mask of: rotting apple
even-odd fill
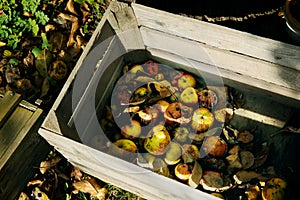
[[[185,142],[188,138],[189,132],[188,128],[183,126],[178,126],[180,127],[176,127],[173,132],[174,138],[176,141],[181,143]]]
[[[189,179],[192,174],[192,167],[193,169],[192,165],[190,165],[186,163],[180,163],[176,165],[175,170],[175,175],[179,180],[184,181],[184,182],[189,180]]]
[[[207,89],[205,89],[203,90],[198,93],[199,99],[199,105],[202,107],[211,108],[217,104],[217,96],[215,92],[211,90]]]
[[[179,78],[177,82],[178,82],[177,84],[179,89],[183,90],[188,87],[195,87],[196,85],[196,81],[193,75],[186,73],[184,74]]]
[[[183,149],[182,158],[185,163],[191,163],[197,160],[199,157],[200,152],[197,146],[193,144],[183,144],[182,147]]]
[[[167,130],[162,124],[158,124],[151,129],[148,134],[144,141],[144,148],[150,153],[154,155],[161,155],[165,153],[168,150],[169,146],[168,144],[171,142],[171,138]]]
[[[185,104],[194,104],[198,103],[198,96],[196,90],[192,87],[188,87],[184,89],[180,95],[180,101]]]
[[[155,108],[156,106],[157,108],[160,112],[164,113],[169,105],[169,103],[165,100],[160,100],[155,104]]]
[[[169,147],[165,154],[165,159],[164,157],[165,162],[169,165],[174,165],[178,163],[181,159],[182,151],[181,145],[175,142],[170,142]]]
[[[224,156],[227,150],[227,145],[225,141],[219,137],[217,136],[211,135],[213,136],[209,136],[204,140],[203,145],[203,149],[207,155],[214,157],[219,157]]]
[[[158,74],[159,68],[158,63],[152,60],[148,60],[148,61],[144,63],[145,67],[147,71],[150,75],[154,76]]]
[[[191,121],[192,113],[193,109],[190,107],[183,105],[182,104],[178,102],[170,103],[164,114],[164,116],[167,124],[168,123],[172,123],[187,124]]]
[[[206,131],[211,127],[214,122],[214,117],[212,113],[209,109],[205,108],[198,108],[193,112],[192,121],[191,119],[192,123],[191,124],[192,128],[200,132],[202,132]]]
[[[141,125],[139,121],[135,120],[131,120],[131,123],[123,126],[121,129],[121,134],[126,138],[133,139],[139,137],[141,133]]]
[[[287,184],[285,180],[281,178],[277,177],[275,177],[270,179],[266,182],[265,186],[262,191],[262,199],[265,200],[280,200],[284,199],[285,190],[287,186]]]

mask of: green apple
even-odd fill
[[[178,80],[178,88],[182,90],[188,87],[195,87],[196,85],[196,81],[194,77],[190,74],[183,74]]]
[[[198,96],[196,90],[192,87],[188,87],[183,90],[183,91],[180,95],[180,101],[185,104],[194,104],[198,103]]]
[[[188,128],[181,126],[175,128],[173,133],[174,135],[174,139],[179,142],[182,143],[186,141],[188,137],[189,133],[189,132]]]
[[[168,150],[169,146],[168,144],[171,142],[171,138],[167,130],[163,125],[160,124],[155,126],[149,131],[148,136],[144,141],[144,148],[150,153],[154,155],[161,155],[165,153]]]
[[[143,65],[135,65],[131,68],[130,72],[133,74],[135,74],[139,71],[145,72],[144,71],[144,70],[142,66]]]
[[[120,139],[109,145],[108,154],[113,155],[117,157],[125,159],[129,161],[133,161],[135,158],[136,157],[135,154],[137,152],[137,148],[136,144],[132,141],[128,139]]]
[[[212,125],[214,121],[214,117],[212,113],[209,109],[205,108],[197,108],[193,113],[192,120],[191,124],[194,129],[200,132],[203,132],[208,130]]]

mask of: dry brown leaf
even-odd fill
[[[28,187],[35,185],[41,186],[44,182],[44,181],[36,179],[36,180],[29,181],[27,184],[27,188]]]
[[[54,157],[51,160],[47,161],[42,161],[40,164],[40,172],[43,174],[45,174],[47,171],[48,170],[52,167],[56,165],[57,165],[57,164],[62,158],[58,156]]]
[[[65,10],[71,12],[73,14],[78,16],[78,14],[74,7],[74,1],[73,0],[69,0],[67,3]]]
[[[46,78],[45,77],[42,85],[40,98],[46,96],[48,92],[50,89],[50,84],[48,79]]]
[[[70,47],[71,46],[76,42],[74,38],[75,32],[78,30],[79,26],[78,18],[72,15],[70,15],[63,13],[61,13],[57,16],[61,18],[72,22],[72,25],[70,33],[69,38],[67,45],[67,47]]]
[[[90,177],[85,180],[76,182],[73,183],[73,187],[77,190],[73,191],[73,193],[78,193],[78,191],[80,191],[84,193],[88,193],[93,197],[95,197],[99,199],[100,200],[105,200],[106,194],[107,196],[107,191],[105,187],[101,188],[101,187],[97,182],[95,178],[92,178]]]
[[[84,4],[83,2],[80,6],[80,9],[82,13],[82,23],[84,24],[88,18],[89,14],[90,14],[90,10],[88,4],[84,2]]]
[[[74,178],[76,180],[81,180],[81,179],[83,175],[80,169],[76,167],[74,167],[72,171],[70,176],[72,177],[70,178]]]
[[[242,171],[238,171],[233,177],[235,181],[239,184],[248,182],[252,180],[253,179],[266,180],[267,178],[260,174],[254,171],[250,171],[240,170]]]

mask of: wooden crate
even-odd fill
[[[272,142],[276,154],[273,158],[275,163],[280,164],[279,168],[284,169],[291,165],[297,178],[299,175],[299,166],[293,156],[297,156],[295,148],[299,143],[295,134],[290,137],[281,136],[271,139],[270,134],[282,128],[295,111],[299,111],[300,105],[300,47],[291,45],[216,25],[207,23],[147,7],[133,3],[129,4],[116,1],[112,1],[92,37],[39,131],[41,135],[73,164],[88,173],[97,177],[148,199],[216,199],[209,194],[162,176],[140,167],[92,148],[87,145],[91,137],[98,133],[97,116],[103,112],[104,104],[116,81],[122,70],[122,66],[129,63],[138,63],[150,58],[165,64],[192,71],[201,65],[201,73],[210,79],[220,79],[226,85],[240,90],[245,94],[246,104],[241,108],[235,111],[236,119],[233,123],[239,128],[257,127],[256,134]],[[81,125],[77,127],[74,121],[79,119]],[[290,183],[291,189],[296,184]],[[295,198],[291,190],[290,196]],[[86,113],[91,113],[87,118]],[[287,152],[291,157],[286,157]]]
[[[0,163],[0,199],[16,199],[26,184],[33,175],[36,169],[34,166],[38,167],[41,160],[49,152],[50,147],[44,139],[37,132],[43,120],[42,115],[42,110],[31,104],[23,100],[20,95],[9,90],[0,101]]]

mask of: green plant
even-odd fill
[[[45,25],[49,20],[49,18],[44,12],[39,10],[41,4],[41,0],[2,0],[0,3],[0,10],[3,12],[0,16],[0,40],[7,42],[8,46],[14,49],[16,48],[21,37],[25,34],[30,34],[33,36],[37,36],[39,32],[41,25]]]

